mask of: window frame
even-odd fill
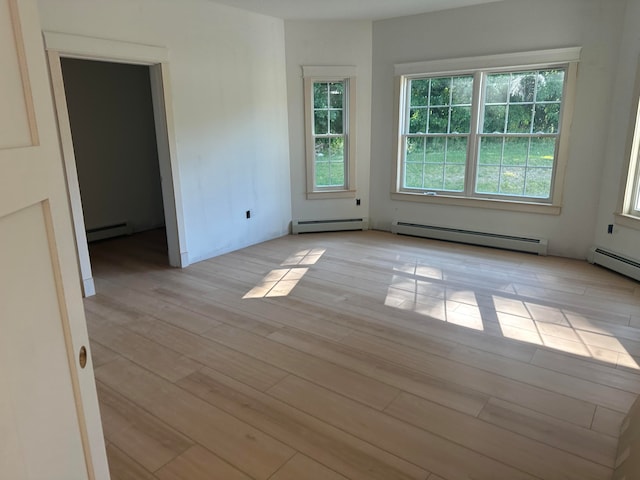
[[[303,66],[304,103],[305,119],[305,148],[306,170],[306,199],[345,198],[355,198],[356,192],[356,66]],[[315,141],[314,128],[314,84],[318,82],[344,82],[343,132],[344,140],[345,184],[339,187],[316,187]]]
[[[471,76],[474,83],[477,77],[472,73],[466,72],[460,72],[453,75],[427,74],[409,75],[403,76],[402,94],[403,105],[400,106],[401,111],[400,124],[400,136],[399,140],[400,158],[398,159],[400,166],[398,182],[398,189],[400,193],[417,194],[427,194],[422,191],[431,191],[431,189],[413,189],[403,186],[405,177],[404,173],[407,168],[403,168],[405,157],[406,143],[404,137],[442,138],[446,138],[447,142],[451,138],[467,138],[467,150],[466,157],[468,158],[470,154],[470,146],[471,132],[474,127],[474,123],[473,119],[477,116],[477,112],[474,107],[475,92],[472,93],[473,97],[471,101],[471,116],[469,133],[452,132],[448,133],[411,133],[405,130],[405,126],[410,123],[410,112],[411,108],[410,101],[411,97],[410,84],[411,80],[432,79],[442,77],[459,76]],[[462,192],[449,191],[443,195],[462,196],[467,191],[468,185],[465,177],[464,187]],[[420,108],[435,108],[430,106],[419,107]],[[449,108],[453,108],[453,105],[448,105]],[[439,192],[446,190],[433,190]],[[466,160],[464,165],[467,166]]]
[[[626,227],[640,230],[640,209],[635,207],[640,205],[640,61],[639,59],[636,75],[632,108],[629,121],[629,131],[627,141],[627,146],[625,152],[626,163],[623,172],[620,191],[621,193],[617,211],[615,215],[616,223]]]
[[[568,156],[569,133],[574,104],[578,64],[581,50],[580,46],[560,49],[431,61],[395,65],[396,108],[395,129],[396,153],[391,197],[395,200],[486,208],[558,215],[561,211],[562,189]],[[550,199],[475,193],[478,146],[483,134],[480,127],[484,99],[480,81],[483,75],[552,68],[566,67],[562,114],[559,123],[559,138],[556,148]],[[465,168],[464,192],[428,191],[409,191],[403,187],[404,149],[404,122],[409,108],[407,91],[410,79],[455,76],[472,75],[474,80],[470,131]]]

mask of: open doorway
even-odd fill
[[[157,170],[150,176],[156,179],[159,169],[162,211],[164,216],[168,262],[170,266],[185,267],[190,265],[186,244],[181,188],[176,155],[176,146],[173,119],[171,88],[169,76],[168,49],[162,47],[51,32],[43,32],[48,59],[70,202],[72,213],[78,264],[84,296],[90,296],[95,293],[86,230],[89,229],[91,238],[99,238],[102,232],[114,228],[131,229],[152,227],[153,221],[142,222],[136,227],[128,215],[100,217],[85,228],[82,199],[72,131],[65,92],[65,81],[61,63],[72,64],[64,59],[76,59],[103,67],[109,64],[140,67],[150,86],[157,153]],[[153,204],[157,210],[160,204],[156,194]],[[97,97],[101,92],[94,92]],[[122,182],[126,177],[120,176]]]
[[[106,239],[126,234],[132,234],[165,227],[165,222],[149,67],[145,65],[137,65],[71,58],[61,58],[61,63],[68,115],[71,131],[86,234],[88,242]]]

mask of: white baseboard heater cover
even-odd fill
[[[130,225],[126,222],[116,224],[103,226],[86,230],[87,240],[89,242],[97,241],[124,235],[132,235],[132,229]]]
[[[368,218],[354,218],[352,219],[315,220],[294,220],[292,223],[292,234],[319,232],[348,231],[361,230],[368,230]]]
[[[398,221],[392,223],[391,231],[396,234],[400,234],[476,245],[525,252],[546,256],[548,243],[546,239],[522,237],[475,231],[411,223]]]
[[[640,261],[622,255],[599,247],[593,247],[590,251],[588,257],[589,263],[596,264],[604,267],[634,279],[640,282]]]

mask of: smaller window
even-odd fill
[[[346,149],[346,138],[344,125],[345,111],[345,87],[348,88],[348,80],[331,82],[319,81],[313,83],[313,134],[315,155],[314,160],[314,189],[346,189],[346,180],[347,176],[345,171],[347,154]]]
[[[640,161],[639,157],[640,153],[640,105],[637,105],[638,113],[636,121],[633,142],[632,156],[628,172],[628,177],[624,212],[625,214],[640,218]]]
[[[311,199],[355,196],[355,72],[353,67],[303,67],[305,91],[306,162],[307,168],[307,197]]]
[[[640,65],[638,68],[634,104],[633,102],[634,109],[630,129],[629,142],[627,152],[628,169],[625,172],[625,185],[621,195],[621,207],[618,211],[623,215],[618,215],[618,221],[630,227],[636,228],[640,219]]]

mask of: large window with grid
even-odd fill
[[[491,68],[476,68],[448,73],[413,73],[400,76],[397,193],[420,195],[480,199],[508,202],[551,204],[558,195],[562,131],[566,124],[566,103],[571,68],[575,68],[571,62],[554,63],[515,67],[502,65]]]
[[[306,163],[307,167],[307,199],[355,196],[355,67],[303,67],[305,92]]]

